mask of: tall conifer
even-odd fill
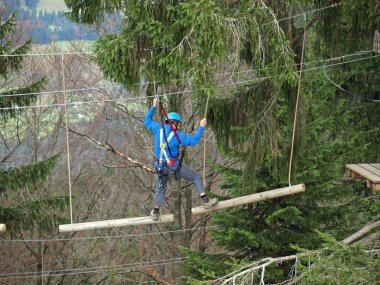
[[[10,133],[14,131],[10,125],[21,116],[22,108],[36,102],[36,95],[26,94],[40,91],[47,80],[45,76],[26,86],[20,85],[17,80],[11,80],[16,78],[16,72],[21,70],[24,56],[31,48],[32,43],[30,39],[23,44],[17,45],[13,42],[14,31],[16,26],[15,15],[11,14],[7,19],[1,19],[0,32],[0,116],[2,144],[0,161],[2,166],[0,170],[0,223],[5,223],[12,236],[20,234],[24,230],[30,231],[32,235],[41,231],[51,231],[56,228],[58,223],[64,220],[51,211],[59,208],[63,208],[68,199],[59,197],[36,197],[34,194],[41,185],[50,175],[57,162],[59,154],[40,162],[31,154],[32,159],[24,165],[20,165],[13,161],[14,157],[22,143],[17,144]],[[18,137],[19,142],[24,140]]]

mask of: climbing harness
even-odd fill
[[[160,152],[159,159],[156,161],[162,165],[170,164],[168,165],[172,166],[177,160],[177,158],[173,158],[172,154],[171,153],[170,146],[168,145],[175,133],[173,132],[170,133],[169,137],[166,137],[165,133],[164,128],[161,128],[160,133]],[[167,154],[166,149],[167,148],[168,148],[170,155],[172,158],[171,160]],[[162,161],[164,157],[166,161]],[[165,140],[164,138],[165,136]]]

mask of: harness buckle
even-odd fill
[[[165,151],[166,147],[166,144],[162,143],[160,143],[160,149],[163,151]]]

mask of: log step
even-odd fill
[[[192,208],[192,214],[195,216],[209,213],[215,211],[236,207],[242,205],[266,200],[298,193],[305,191],[305,184],[300,184],[292,186],[277,189],[249,195],[219,202],[213,207],[205,210],[203,206]],[[174,222],[174,214],[162,215],[158,221],[153,221],[150,216],[110,220],[68,224],[59,226],[59,232],[69,232],[100,229],[120,227],[129,226],[142,225],[163,223]]]

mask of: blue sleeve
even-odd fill
[[[149,130],[154,134],[158,131],[157,130],[161,128],[161,125],[152,119],[155,111],[156,109],[156,107],[152,106],[150,110],[147,113],[144,119],[144,124],[148,129]]]
[[[200,126],[197,131],[194,135],[190,135],[180,132],[178,132],[179,137],[181,141],[182,145],[187,146],[194,146],[198,144],[202,135],[204,131],[204,127]]]

